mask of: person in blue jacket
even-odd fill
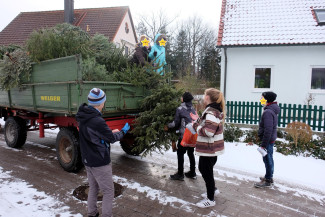
[[[158,33],[155,37],[154,41],[154,45],[151,48],[151,50],[149,54],[149,58],[151,59],[154,66],[154,67],[158,67],[156,70],[157,73],[161,75],[165,74],[164,73],[164,67],[167,63],[166,62],[166,54],[165,47],[167,40],[167,39],[166,35]]]
[[[268,102],[265,106],[260,120],[258,133],[261,143],[260,147],[265,150],[267,154],[263,157],[263,161],[265,165],[266,171],[265,176],[260,178],[261,182],[253,184],[257,188],[262,188],[271,187],[273,183],[274,164],[273,155],[273,149],[275,141],[277,138],[277,133],[278,115],[280,111],[280,108],[275,101],[277,96],[274,92],[269,91],[267,92],[263,92],[262,97]]]
[[[112,165],[110,155],[110,144],[115,142],[121,140],[131,127],[127,122],[121,131],[115,130],[112,131],[107,125],[105,121],[102,117],[102,112],[106,99],[105,92],[98,88],[93,88],[88,95],[88,105],[85,103],[79,107],[76,117],[79,127],[80,148],[82,161],[86,168],[89,185],[89,190],[87,203],[88,207],[88,216],[92,216],[96,217],[100,215],[97,208],[97,196],[100,189],[103,194],[102,207],[102,216],[108,217],[112,216],[112,205],[114,197],[114,187],[112,177]]]

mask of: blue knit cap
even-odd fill
[[[98,88],[93,88],[89,93],[88,97],[88,101],[89,105],[93,106],[97,106],[101,104],[106,101],[106,97],[105,92]]]

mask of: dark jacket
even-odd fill
[[[172,122],[168,124],[168,128],[177,128],[179,132],[180,136],[180,138],[182,138],[187,124],[190,123],[192,123],[192,119],[190,115],[190,113],[196,114],[196,112],[193,107],[192,104],[192,102],[183,102],[176,110],[176,114],[175,114],[173,122]]]
[[[151,61],[149,57],[148,58],[149,50],[144,46],[139,46],[135,48],[135,52],[132,57],[131,62],[138,65],[141,64],[141,66],[143,66],[147,63],[145,62],[149,62]]]
[[[79,127],[80,151],[81,149],[82,160],[85,165],[91,167],[97,167],[106,165],[110,163],[110,144],[120,140],[123,136],[123,132],[113,133],[107,125],[105,121],[101,116],[101,113],[96,109],[84,103],[79,107],[78,112],[76,116],[76,120],[78,121]]]
[[[275,141],[277,137],[277,133],[278,115],[280,111],[280,107],[278,106],[276,102],[274,103],[270,103],[265,107],[259,124],[259,128],[258,135],[261,141],[261,146],[266,148],[269,143],[275,142]]]

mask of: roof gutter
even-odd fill
[[[254,45],[223,45],[215,46],[218,48],[231,48],[252,47],[278,47],[295,46],[320,46],[325,45],[325,41],[324,43],[314,43],[298,44],[270,44]]]
[[[227,79],[227,61],[228,63],[227,54],[227,49],[226,47],[223,49],[224,51],[225,62],[224,69],[225,67],[224,72],[224,89],[223,91],[224,97],[226,100],[226,95]]]

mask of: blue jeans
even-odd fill
[[[266,149],[267,149],[267,154],[264,158],[263,156],[263,161],[265,165],[266,171],[265,178],[267,179],[271,179],[273,178],[274,166],[273,155],[273,151],[274,143],[270,144],[269,144]]]

